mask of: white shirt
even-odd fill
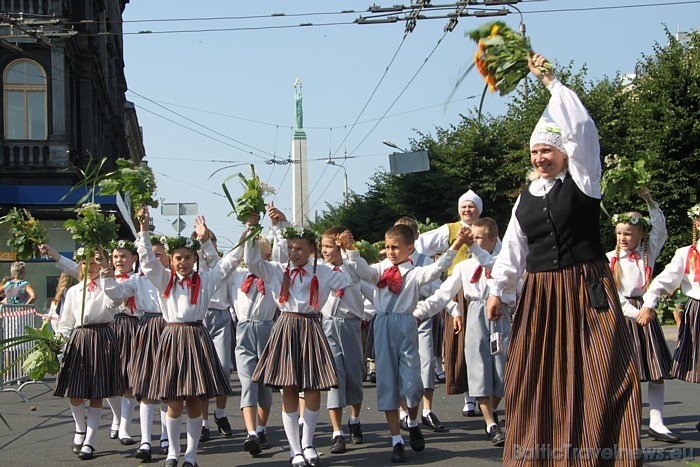
[[[115,303],[106,296],[99,284],[99,279],[92,281],[88,281],[85,296],[85,304],[82,325],[101,324],[105,324],[113,322],[114,316],[118,310],[119,303]],[[58,326],[58,332],[67,339],[70,335],[74,328],[81,325],[83,286],[83,281],[68,289],[62,311]],[[91,282],[95,284],[90,286]]]
[[[200,261],[199,265],[200,271],[208,271],[214,268],[215,266],[221,259],[217,251],[214,247],[212,241],[203,242],[200,252],[204,261]],[[209,301],[208,308],[219,310],[227,310],[232,306],[228,296],[228,292],[226,287],[218,287]]]
[[[429,257],[433,257],[446,251],[450,248],[449,237],[449,224],[444,224],[438,228],[421,234],[418,239],[414,242],[414,251],[419,254],[423,254]],[[476,250],[484,251],[475,243],[469,248],[472,253]],[[494,251],[497,253],[501,250],[501,241],[499,237]],[[471,227],[471,224],[468,224],[462,220],[460,220],[461,225],[467,227]]]
[[[423,299],[431,296],[439,289],[443,283],[441,279],[438,278],[421,287],[419,293],[419,299]],[[414,248],[414,252],[411,255],[411,259],[415,267],[424,267],[433,264],[435,261],[430,257],[423,255],[423,258]],[[454,316],[460,316],[459,305],[453,301],[448,301],[442,308],[447,308],[448,312]],[[438,309],[435,314],[440,311]]]
[[[134,297],[137,312],[137,316],[141,316],[145,313],[156,314],[162,314],[161,303],[159,297],[159,293],[152,282],[142,273],[134,274],[128,279],[118,283],[113,277],[102,277],[102,285],[105,293],[108,297],[116,302],[122,303],[126,299],[132,296]]]
[[[362,295],[361,285],[359,279],[353,278],[353,283],[343,289],[342,296],[338,297],[336,291],[331,291],[324,306],[321,309],[321,313],[329,317],[334,316],[340,318],[354,318],[363,319],[364,315],[364,299]],[[323,263],[332,269],[337,267],[341,270],[345,267],[343,264],[336,266],[330,263],[324,261]]]
[[[620,274],[620,284],[618,291],[623,313],[628,318],[635,319],[639,310],[628,301],[627,297],[641,297],[646,291],[646,274],[644,262],[644,246],[641,241],[634,251],[638,259],[630,260],[630,251],[621,249],[618,263]],[[652,226],[649,233],[647,246],[648,266],[653,270],[655,262],[662,248],[668,237],[664,215],[660,209],[658,203],[652,201],[648,204]],[[606,253],[609,260],[616,258],[616,250]]]
[[[198,296],[195,304],[191,304],[191,298],[192,288],[187,285],[183,286],[176,282],[172,287],[167,298],[162,295],[172,280],[171,270],[164,268],[156,258],[151,248],[149,236],[139,232],[137,236],[137,245],[142,271],[145,275],[155,286],[158,291],[164,318],[167,322],[182,323],[201,321],[207,312],[209,301],[216,288],[224,282],[226,275],[240,263],[243,249],[239,247],[230,252],[210,270],[197,273],[201,282]],[[176,272],[175,279],[179,282],[185,278]]]
[[[576,94],[556,79],[547,87],[552,95],[545,111],[561,131],[565,149],[568,156],[568,171],[576,185],[583,193],[592,198],[601,199],[600,183],[601,169],[598,133],[594,122]],[[527,237],[523,231],[515,214],[520,201],[520,195],[513,208],[510,221],[503,239],[503,245],[491,274],[493,279],[489,282],[490,294],[499,297],[505,294],[511,294],[516,290],[518,281],[522,278],[525,270],[528,251]],[[539,178],[530,183],[528,191],[535,196],[543,196],[550,191],[557,179],[564,179],[567,173],[565,169],[552,180]]]
[[[690,245],[676,250],[674,257],[661,273],[653,280],[648,290],[643,296],[643,306],[651,308],[656,308],[659,298],[663,295],[669,294],[680,287],[683,293],[687,296],[700,301],[700,283],[695,282],[694,272],[692,269],[688,274],[684,273]]]
[[[257,292],[257,283],[260,279],[256,278],[247,294],[242,291],[241,287],[246,278],[252,273],[246,268],[240,267],[231,272],[226,282],[226,287],[229,299],[233,305],[238,322],[242,322],[250,320],[259,321],[272,321],[277,308],[277,305],[266,283],[264,295]]]

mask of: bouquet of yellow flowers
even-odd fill
[[[0,223],[11,222],[7,244],[17,256],[17,260],[29,259],[37,258],[38,248],[39,244],[46,243],[47,231],[26,209],[22,209],[12,208],[8,214],[0,219]]]

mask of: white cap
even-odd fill
[[[458,203],[458,207],[460,207],[464,201],[469,201],[473,202],[476,206],[480,215],[483,211],[483,204],[482,200],[475,192],[470,189],[470,190],[460,196]]]
[[[567,154],[564,144],[566,141],[562,134],[561,130],[553,120],[549,117],[548,108],[540,119],[533,132],[530,139],[530,150],[537,144],[545,144],[554,147],[563,153]]]

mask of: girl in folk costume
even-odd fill
[[[316,233],[306,229],[300,230],[290,227],[282,233],[287,240],[288,263],[284,264],[264,261],[261,256],[260,245],[252,239],[245,244],[245,260],[250,272],[264,281],[266,292],[272,294],[282,312],[275,324],[252,378],[255,383],[283,389],[283,422],[291,450],[290,454],[292,466],[320,465],[318,454],[312,445],[320,407],[320,392],[337,386],[334,362],[329,345],[321,327],[319,310],[325,303],[331,291],[336,291],[351,285],[353,281],[346,269],[337,272],[325,265],[317,264]],[[300,444],[298,416],[300,390],[304,394],[305,402],[303,432]]]
[[[530,139],[530,160],[533,166],[532,181],[518,197],[497,259],[492,270],[487,311],[490,320],[503,319],[502,297],[517,290],[518,281],[525,276],[512,327],[505,376],[506,418],[508,422],[503,460],[505,466],[555,463],[554,454],[541,454],[543,447],[577,465],[599,465],[613,462],[595,453],[615,451],[615,464],[639,465],[640,394],[632,339],[627,331],[616,288],[600,239],[599,216],[601,197],[600,183],[601,169],[598,135],[595,124],[576,94],[561,83],[549,72],[544,74],[538,69],[548,62],[544,56],[535,55],[528,61],[532,74],[545,85],[551,94],[549,102]]]
[[[664,425],[663,418],[664,390],[663,379],[671,379],[670,373],[672,361],[660,324],[655,313],[641,313],[642,297],[650,283],[654,264],[667,238],[667,233],[664,216],[657,203],[652,200],[648,188],[642,188],[639,194],[648,204],[651,220],[643,218],[640,213],[632,212],[612,216],[617,239],[616,249],[607,253],[622,307],[623,314],[627,317],[626,324],[631,333],[637,359],[637,371],[640,382],[649,382],[648,395],[650,411],[649,436],[658,440],[673,443],[681,441]]]
[[[643,307],[639,314],[655,316],[654,310],[660,297],[670,293],[680,288],[688,298],[676,345],[671,372],[671,377],[677,378],[687,382],[700,383],[700,254],[698,250],[698,242],[697,233],[700,228],[700,204],[696,204],[688,212],[693,224],[692,245],[676,250],[674,257],[661,274],[654,279],[643,297]],[[700,421],[695,427],[700,431]]]
[[[210,271],[199,273],[193,270],[200,242],[184,237],[164,238],[165,251],[170,255],[170,269],[166,269],[156,258],[151,248],[148,232],[150,218],[147,207],[143,206],[139,213],[141,231],[138,236],[137,243],[143,273],[155,286],[159,293],[164,318],[167,323],[160,339],[159,349],[156,356],[152,384],[154,391],[150,397],[161,399],[169,405],[166,420],[169,444],[166,467],[176,467],[180,453],[181,418],[184,400],[187,408],[187,449],[185,453],[183,467],[193,467],[196,463],[196,452],[199,441],[202,422],[200,400],[230,394],[229,378],[223,371],[210,336],[202,324],[209,301],[216,288],[223,283],[227,274],[237,266],[241,259],[242,249],[235,249],[228,254]],[[206,223],[196,224],[196,231],[206,244],[209,240]]]
[[[75,253],[78,261],[80,283],[68,289],[57,331],[68,340],[54,390],[54,396],[70,398],[70,406],[76,428],[72,448],[82,461],[94,458],[95,435],[100,422],[103,399],[123,393],[124,389],[122,375],[119,369],[119,354],[116,337],[112,325],[114,315],[118,310],[119,304],[112,301],[105,295],[98,282],[100,271],[100,260],[103,268],[109,269],[107,261],[101,254],[96,254],[94,258],[85,258],[82,247]],[[86,285],[82,280],[85,261],[89,261]],[[86,419],[84,401],[89,399],[89,406]],[[85,299],[84,310],[82,305],[83,295]]]
[[[158,291],[143,273],[138,273],[121,282],[115,280],[114,274],[103,274],[104,292],[109,298],[118,303],[131,302],[135,308],[137,315],[142,316],[133,337],[133,355],[129,362],[128,373],[132,386],[133,394],[140,404],[141,444],[135,454],[136,458],[148,461],[151,457],[151,437],[155,408],[158,398],[154,391],[155,387],[151,383],[154,371],[156,371],[155,362],[161,335],[165,327]],[[169,265],[169,258],[165,252],[164,246],[158,237],[151,237],[152,250],[156,258],[166,269]],[[161,403],[161,449],[167,453],[168,440],[165,424],[167,406]]]

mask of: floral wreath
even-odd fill
[[[169,237],[163,236],[160,238],[160,242],[163,246],[166,253],[171,253],[178,249],[183,248],[188,249],[195,252],[201,248],[201,244],[198,240],[187,237],[178,236],[174,237]]]
[[[159,246],[164,246],[163,242],[160,240],[164,237],[162,237],[155,235],[150,235],[150,242],[152,246],[161,245]]]
[[[700,204],[696,204],[696,205],[689,209],[688,211],[688,215],[693,221],[696,217],[700,217]]]
[[[307,228],[298,228],[291,226],[284,229],[281,234],[283,238],[288,239],[304,238],[310,241],[315,245],[318,241],[318,237],[315,231]]]
[[[109,243],[109,247],[111,250],[120,249],[125,249],[130,251],[135,254],[137,253],[137,249],[134,243],[130,241],[126,240],[120,240]]]
[[[645,230],[649,230],[652,227],[650,219],[646,217],[642,217],[638,215],[618,214],[612,215],[612,222],[611,222],[614,227],[621,223],[626,224],[638,226]]]
[[[85,247],[80,247],[74,252],[73,257],[74,261],[78,262],[86,260],[87,251]]]

